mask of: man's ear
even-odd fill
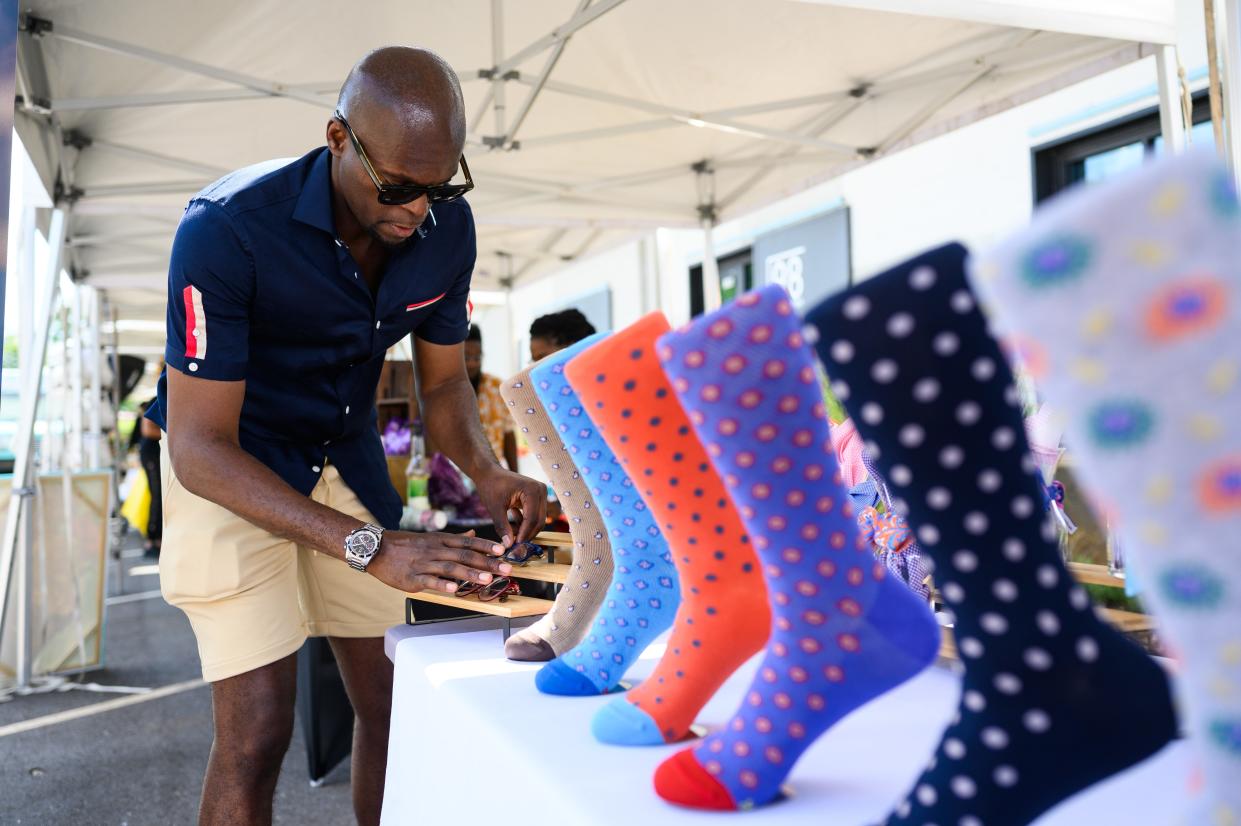
[[[327,124],[326,129],[326,138],[328,147],[333,156],[339,158],[343,155],[345,143],[348,139],[346,132],[339,122],[334,119],[330,119]]]

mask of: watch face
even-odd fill
[[[378,545],[377,538],[370,531],[359,531],[351,537],[351,543],[355,552],[362,554],[369,555],[376,552]]]

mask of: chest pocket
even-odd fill
[[[438,302],[446,296],[446,291],[432,298],[408,304],[405,309],[408,314],[428,307]]]
[[[385,332],[380,336],[380,344],[385,348],[390,347],[405,337],[415,332],[422,323],[434,313],[439,303],[446,297],[447,293],[443,292],[433,296],[401,305],[399,304],[385,317],[383,328]]]

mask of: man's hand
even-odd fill
[[[506,575],[512,572],[512,566],[498,558],[505,552],[502,545],[475,537],[472,531],[465,534],[427,533],[423,534],[397,531],[385,531],[379,552],[367,567],[367,572],[391,587],[410,593],[426,590],[455,593],[461,580],[487,584],[497,575]]]
[[[474,481],[481,501],[491,515],[497,531],[504,546],[509,547],[516,543],[532,540],[545,524],[547,498],[546,485],[533,479],[505,470],[498,465],[493,465],[494,469]],[[511,509],[521,513],[521,521],[515,536],[507,515]]]

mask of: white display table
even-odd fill
[[[738,815],[690,811],[668,805],[654,794],[651,778],[656,765],[682,746],[631,748],[601,745],[588,732],[593,712],[613,697],[569,698],[540,695],[533,684],[538,664],[515,664],[504,659],[498,621],[490,617],[390,629],[385,644],[395,664],[394,703],[383,821],[387,826],[502,823],[506,826],[644,826],[717,823],[834,826],[860,826],[877,822],[908,788],[924,766],[956,704],[960,681],[952,672],[935,667],[845,719],[806,752],[791,777],[794,796],[776,805]],[[1125,823],[1159,826],[1173,823],[1182,809],[1190,771],[1188,748],[1179,741],[1139,766],[1064,803],[1037,821],[1037,826]],[[731,678],[699,717],[712,727],[725,722],[744,693],[755,665],[753,661]],[[639,679],[651,671],[664,647],[657,642],[630,674]]]

